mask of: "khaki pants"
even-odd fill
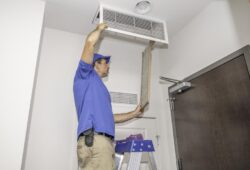
[[[92,147],[88,147],[85,145],[84,136],[81,136],[78,141],[77,146],[78,163],[80,168],[80,170],[114,170],[115,168],[115,155],[114,148],[112,142],[112,140],[104,136],[95,134],[94,137],[94,142]]]

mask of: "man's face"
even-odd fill
[[[98,73],[100,73],[101,77],[106,77],[108,75],[109,69],[109,62],[108,64],[106,59],[100,59],[102,60],[98,61],[95,63],[95,67]]]

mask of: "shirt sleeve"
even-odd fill
[[[93,70],[93,66],[92,65],[87,63],[82,60],[81,59],[78,65],[78,69],[77,67],[75,78],[82,79],[86,79]]]

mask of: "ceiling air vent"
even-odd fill
[[[135,14],[130,12],[126,12],[122,10],[115,8],[110,7],[106,5],[100,5],[100,7],[94,19],[95,22],[100,23],[104,22],[107,23],[108,27],[107,31],[116,35],[122,35],[122,37],[127,36],[125,37],[141,40],[148,42],[150,40],[154,41],[158,44],[163,45],[168,45],[168,37],[166,29],[166,25],[165,21]]]

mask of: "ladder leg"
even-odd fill
[[[139,170],[140,166],[141,159],[142,155],[142,152],[131,152],[127,168],[127,170]]]
[[[124,155],[120,154],[115,154],[115,163],[116,165],[115,170],[121,170],[122,165],[124,157]]]
[[[156,162],[154,158],[153,152],[148,152],[149,159],[151,167],[151,170],[157,170]]]

